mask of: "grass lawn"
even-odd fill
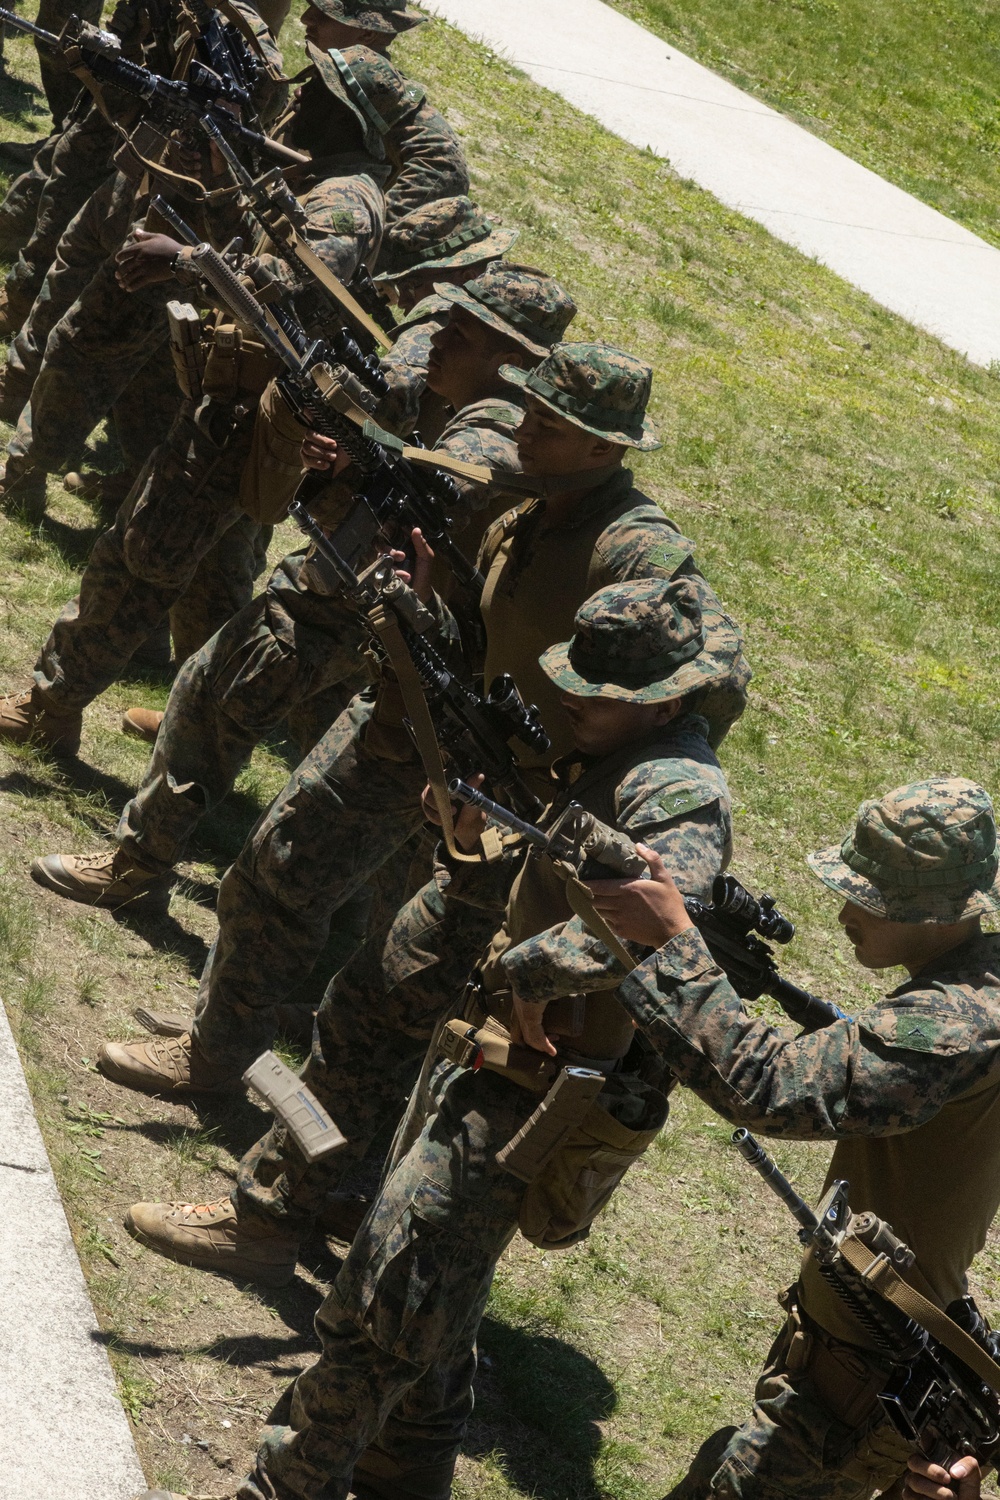
[[[994,243],[998,242],[1000,115],[996,81],[1000,52],[1000,13],[990,0],[907,0],[738,0],[608,0],[614,6],[742,88],[768,102],[855,159]]]
[[[805,872],[803,854],[838,835],[863,798],[922,775],[953,770],[998,788],[997,636],[1000,384],[677,177],[661,162],[622,143],[446,26],[409,37],[399,53],[464,135],[480,202],[523,230],[518,256],[556,271],[578,299],[577,337],[605,337],[644,354],[656,367],[654,413],[664,448],[640,462],[640,480],[697,543],[701,565],[744,628],[756,675],[752,707],[723,749],[736,807],[736,874],[773,892],[801,929],[784,962],[789,977],[858,1008],[877,992],[863,981],[835,927],[836,903]],[[137,1197],[211,1198],[225,1191],[240,1152],[261,1132],[262,1115],[250,1106],[192,1110],[143,1099],[104,1083],[91,1064],[99,1038],[134,1033],[133,1004],[188,1005],[213,927],[210,891],[256,813],[285,776],[280,745],[258,755],[230,807],[205,824],[168,920],[128,925],[59,901],[26,879],[29,858],[57,848],[81,852],[109,832],[144,763],[142,747],[117,735],[116,717],[129,701],[163,702],[163,683],[120,683],[87,713],[80,762],[60,768],[33,752],[0,753],[0,981],[148,1476],[172,1489],[226,1495],[246,1466],[259,1423],[288,1377],[312,1357],[311,1316],[337,1261],[318,1241],[289,1292],[264,1296],[159,1260],[136,1247],[121,1228],[122,1209]],[[679,1097],[671,1122],[587,1243],[566,1255],[542,1255],[517,1242],[502,1263],[484,1332],[478,1404],[456,1490],[459,1500],[659,1500],[706,1433],[744,1413],[753,1377],[779,1319],[774,1293],[795,1275],[794,1224],[725,1145],[728,1129],[693,1100]],[[0,521],[4,613],[0,622],[0,688],[20,686],[58,606],[72,596],[97,518],[52,485],[52,518],[37,533]],[[810,1196],[823,1176],[825,1148],[781,1146],[778,1160]],[[986,1307],[1000,1311],[1000,1238],[979,1259],[974,1284]],[[11,66],[29,76],[30,50],[10,43]]]

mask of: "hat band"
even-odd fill
[[[336,49],[330,48],[328,54],[337,70],[345,89],[352,101],[382,138],[388,134],[390,127],[368,97],[342,53]]]
[[[574,640],[568,653],[570,665],[578,676],[591,680],[601,680],[630,689],[646,688],[672,675],[675,670],[701,653],[705,643],[705,629],[700,627],[697,635],[682,644],[644,658],[641,668],[631,671],[623,669],[618,658],[609,658],[602,652],[589,652]]]
[[[468,246],[488,239],[494,231],[495,226],[487,218],[478,223],[457,231],[450,236],[413,254],[407,269],[414,269],[425,262],[437,260],[459,251]]]
[[[616,420],[626,414],[616,412],[599,403],[585,403],[546,380],[536,372],[532,372],[526,382],[524,388],[581,421],[609,432],[619,430],[631,436],[643,436],[642,418],[625,421]]]
[[[980,882],[991,883],[1000,868],[1000,862],[996,854],[974,863],[958,867],[915,870],[892,870],[881,864],[860,854],[854,845],[852,835],[848,834],[841,847],[841,858],[854,872],[871,879],[879,889],[888,888],[915,890],[954,887],[958,889],[971,887],[982,888]]]
[[[515,328],[526,334],[536,342],[550,346],[555,342],[556,336],[545,329],[519,310],[511,307],[504,299],[476,286],[475,282],[469,282],[463,289],[477,301]]]

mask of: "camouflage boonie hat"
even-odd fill
[[[387,227],[379,257],[380,274],[375,277],[376,282],[395,280],[412,272],[461,267],[499,258],[506,254],[518,237],[518,230],[504,229],[488,217],[465,195],[435,200],[424,205]]]
[[[610,345],[594,343],[562,343],[535,369],[529,372],[512,367],[500,367],[503,378],[526,391],[563,418],[595,436],[647,452],[661,446],[644,419],[652,385],[652,369],[643,362]]]
[[[554,278],[532,267],[505,263],[492,266],[480,277],[459,287],[445,283],[434,285],[435,292],[498,331],[522,344],[541,359],[557,343],[576,313],[576,303]]]
[[[382,4],[375,0],[310,0],[320,11],[346,25],[361,30],[378,32],[387,36],[394,36],[424,23],[428,19],[410,8],[404,3],[394,4],[384,0]]]
[[[936,777],[895,789],[881,799],[862,803],[854,827],[840,844],[808,856],[808,863],[823,883],[863,909],[887,920],[910,923],[953,922],[1000,909],[996,824],[992,800],[982,787],[960,777]]]
[[[598,591],[583,604],[575,617],[573,639],[549,648],[539,659],[541,667],[558,688],[580,697],[599,697],[631,702],[660,702],[675,699],[701,688],[714,678],[729,676],[742,644],[739,633],[725,615],[715,616],[709,629],[703,619],[697,589],[690,579],[648,579],[618,583]]]
[[[377,159],[385,158],[384,138],[401,117],[422,100],[424,92],[421,86],[404,79],[386,58],[368,48],[360,46],[348,47],[343,53],[334,48],[324,51],[307,42],[307,52],[327,89],[347,106],[363,128],[366,150]]]

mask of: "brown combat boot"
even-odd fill
[[[164,712],[140,707],[131,707],[124,713],[121,723],[121,730],[125,735],[139,739],[151,744],[155,743]]]
[[[0,290],[0,338],[10,339],[19,332],[31,308],[31,302],[25,304],[25,300],[16,296],[12,297],[6,284]]]
[[[34,743],[61,756],[74,757],[79,750],[82,727],[82,712],[61,714],[53,710],[35,686],[20,693],[0,698],[0,739],[17,744]]]
[[[31,865],[30,874],[36,882],[66,899],[110,910],[128,908],[141,909],[142,913],[167,912],[175,877],[172,873],[158,874],[141,865],[119,848],[97,854],[80,856],[53,854],[36,859]]]
[[[107,1078],[120,1085],[140,1092],[167,1095],[209,1094],[229,1092],[240,1087],[240,1077],[208,1063],[193,1049],[190,1033],[177,1037],[154,1037],[149,1040],[126,1043],[105,1042],[101,1044],[97,1056],[97,1068]]]
[[[183,1203],[137,1203],[128,1210],[124,1223],[130,1234],[143,1245],[161,1255],[177,1262],[271,1287],[286,1286],[294,1277],[299,1247],[297,1239],[271,1221],[249,1215],[239,1218],[229,1197],[214,1203],[196,1205]]]

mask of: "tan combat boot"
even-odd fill
[[[190,1033],[176,1037],[154,1037],[148,1040],[127,1043],[105,1042],[98,1048],[97,1063],[99,1071],[108,1079],[120,1085],[140,1092],[164,1095],[180,1095],[229,1092],[240,1087],[240,1077],[208,1063],[193,1049]]]
[[[66,899],[111,910],[134,909],[144,913],[167,912],[175,876],[171,873],[159,874],[138,863],[122,850],[118,849],[85,856],[54,854],[35,859],[29,873],[36,882]]]
[[[125,1225],[131,1235],[142,1244],[165,1257],[184,1264],[272,1287],[288,1285],[295,1273],[299,1248],[297,1238],[265,1219],[247,1215],[239,1219],[229,1197],[214,1203],[196,1205],[181,1203],[137,1203],[125,1215]]]
[[[67,757],[75,756],[79,750],[82,727],[82,713],[59,714],[47,705],[35,686],[20,693],[0,698],[0,739],[19,744],[34,743],[59,755]]]
[[[125,735],[139,739],[151,744],[155,743],[164,712],[140,707],[130,707],[123,716],[121,723],[121,730]]]

